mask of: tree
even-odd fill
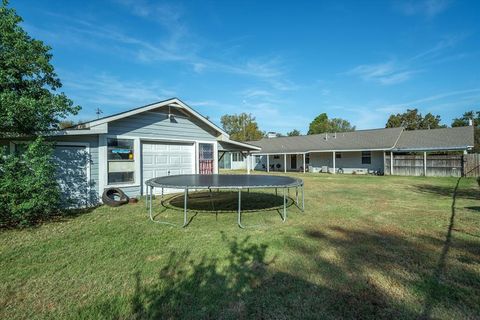
[[[58,129],[60,120],[71,114],[77,114],[80,108],[73,103],[64,93],[56,93],[61,84],[50,61],[52,57],[50,48],[41,41],[32,38],[19,26],[22,21],[13,8],[8,8],[8,1],[3,0],[0,7],[0,136],[7,138],[23,136],[32,139],[23,151],[9,154],[4,149],[0,154],[0,225],[21,225],[30,224],[51,214],[58,209],[60,201],[59,189],[55,177],[55,168],[52,158],[53,146],[42,137],[51,129]]]
[[[407,130],[430,129],[441,128],[446,126],[440,124],[441,120],[440,115],[435,115],[428,113],[423,117],[418,111],[418,109],[409,109],[404,113],[398,113],[395,115],[390,115],[385,127],[388,128],[403,127]]]
[[[306,133],[310,135],[312,134],[316,134],[328,132],[342,132],[355,131],[355,126],[352,126],[349,121],[339,118],[329,119],[326,113],[321,113],[310,123],[308,133]]]
[[[50,62],[51,58],[50,48],[41,41],[31,38],[21,27],[22,18],[16,14],[15,10],[7,7],[9,1],[3,0],[0,10],[0,120],[0,131],[4,136],[37,135],[52,129],[57,129],[60,120],[70,114],[77,114],[80,107],[74,106],[72,101],[63,93],[56,93],[62,86]]]
[[[468,126],[469,124],[469,120],[473,120],[473,125],[476,127],[480,126],[480,111],[468,111],[463,114],[462,117],[458,118],[454,118],[451,125],[453,127]]]
[[[452,127],[468,126],[469,124],[469,120],[473,120],[474,132],[474,147],[473,151],[477,153],[480,152],[480,111],[472,111],[474,110],[466,112],[461,116],[463,117],[453,119],[452,123]]]
[[[238,141],[251,141],[258,140],[264,137],[265,133],[260,130],[256,121],[254,117],[250,114],[244,113],[240,113],[242,114],[224,115],[221,117],[221,121],[223,129],[230,135],[231,139]]]
[[[301,132],[299,130],[295,129],[291,130],[293,131],[287,132],[287,136],[300,136],[301,134]]]

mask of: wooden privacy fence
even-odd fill
[[[463,176],[467,176],[476,177],[480,176],[480,154],[454,155],[447,155],[427,154],[425,159],[424,154],[413,154],[405,155],[393,154],[393,175],[418,176],[454,176],[458,177]],[[385,154],[385,162],[384,166],[386,175],[390,175],[391,171],[390,167],[391,163],[390,154]]]

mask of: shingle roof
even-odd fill
[[[466,149],[473,146],[473,127],[460,127],[456,128],[447,128],[427,130],[406,131],[401,128],[391,128],[364,130],[340,133],[333,133],[288,137],[266,138],[257,141],[249,141],[248,143],[262,148],[261,153],[288,153],[320,151],[344,151],[367,150],[445,150]]]
[[[441,150],[453,150],[458,149],[462,150],[474,146],[474,130],[473,126],[467,126],[463,127],[445,128],[426,130],[403,131],[395,147],[395,150],[421,150],[425,149],[434,150],[436,149]]]
[[[391,149],[395,144],[403,128],[388,128],[382,129],[362,130],[350,132],[318,134],[312,135],[288,137],[267,138],[257,141],[252,141],[247,143],[262,147],[262,153],[281,153],[319,151],[326,151],[337,150],[341,151],[354,150],[358,150]]]

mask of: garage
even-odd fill
[[[152,178],[170,175],[187,174],[195,173],[195,159],[194,152],[195,148],[193,143],[187,144],[160,142],[144,142],[142,145],[142,186],[143,194],[145,194],[145,181]],[[165,190],[165,193],[174,192],[174,190]]]
[[[57,144],[54,149],[53,157],[56,164],[56,174],[57,180],[60,190],[62,206],[66,208],[78,208],[89,206],[90,188],[89,183],[90,179],[89,174],[89,151],[87,146],[81,145]]]

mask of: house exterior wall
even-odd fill
[[[366,169],[376,171],[383,171],[383,151],[371,151],[371,164],[362,164],[362,152],[337,152],[341,154],[341,158],[335,158],[335,165],[336,169],[342,168],[343,169]],[[309,165],[315,167],[320,168],[323,166],[328,166],[330,171],[333,166],[333,152],[323,152],[321,153],[310,153],[310,161]]]
[[[141,146],[142,142],[157,141],[188,143],[194,144],[195,162],[194,171],[198,172],[198,143],[214,143],[214,172],[218,172],[218,149],[217,138],[214,131],[202,122],[194,118],[188,117],[178,112],[175,113],[172,121],[165,112],[148,111],[108,123],[108,133],[99,136],[99,151],[100,170],[99,181],[100,189],[113,186],[121,188],[129,197],[135,197],[143,194],[142,183]],[[120,184],[116,185],[108,185],[107,164],[107,138],[114,137],[120,139],[134,139],[135,183],[124,185]]]
[[[98,135],[87,135],[85,136],[59,136],[51,137],[51,140],[56,143],[67,143],[88,144],[90,159],[89,158],[90,180],[90,196],[89,194],[90,203],[94,204],[98,203],[101,196],[99,185],[99,170]]]

